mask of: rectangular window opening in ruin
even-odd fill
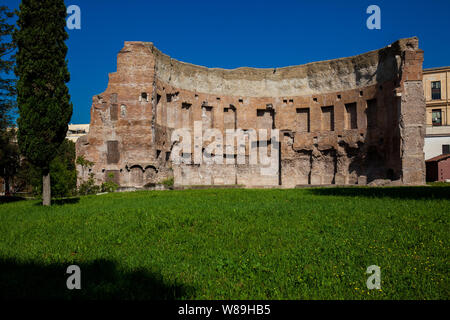
[[[257,129],[273,129],[274,127],[274,110],[272,109],[257,109]]]
[[[164,120],[162,119],[163,117],[163,113],[164,109],[162,105],[159,104],[161,99],[161,95],[157,93],[156,98],[156,103],[155,107],[156,111],[156,119],[155,119],[157,124],[160,125],[162,124]]]
[[[119,120],[118,119],[118,105],[116,104],[112,104],[110,108],[110,120],[113,121]]]
[[[181,127],[184,128],[190,128],[193,126],[193,122],[192,107],[191,109],[192,104],[185,102],[183,102],[181,108]]]
[[[348,130],[351,129],[357,129],[357,104],[355,103],[348,103],[350,104],[345,104],[345,108],[344,125],[344,129]]]
[[[367,126],[368,128],[372,128],[376,127],[377,123],[377,100],[375,99],[369,99],[371,100],[367,100],[367,108],[366,112],[367,122]]]
[[[169,104],[172,100],[172,95],[170,94],[166,94],[166,100]]]
[[[295,128],[296,132],[310,132],[310,109],[308,108],[298,108],[296,109]]]
[[[107,141],[107,164],[115,164],[119,162],[120,157],[118,141]]]
[[[127,108],[126,105],[124,105],[122,104],[120,109],[121,117],[124,118],[126,117]]]
[[[148,94],[146,92],[142,92],[140,97],[139,101],[148,102]]]
[[[322,115],[321,114],[321,119],[322,131],[334,131],[334,106],[323,106],[325,107],[321,107]]]
[[[168,161],[170,160],[170,155],[171,153],[170,152],[166,152],[165,155],[165,160]]]
[[[160,158],[161,150],[156,150],[156,157],[158,160],[159,156]]]
[[[214,119],[213,118],[213,107],[211,106],[202,106],[202,126],[203,130],[211,128],[213,128]]]
[[[224,108],[224,129],[231,129],[235,130],[236,128],[236,108],[232,105],[231,104],[228,108]]]

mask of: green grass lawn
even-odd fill
[[[148,191],[90,196],[58,201],[50,208],[42,207],[38,201],[19,201],[0,204],[0,297],[119,299],[447,299],[450,295],[449,276],[449,235],[450,187],[446,186],[379,188],[321,188],[282,190],[220,189],[169,191]],[[81,267],[82,290],[66,290],[66,268],[73,263]],[[366,268],[377,264],[381,269],[381,290],[368,290]]]

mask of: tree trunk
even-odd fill
[[[46,206],[50,206],[51,204],[51,190],[50,173],[48,172],[43,174],[43,191],[42,195],[43,199],[43,205]]]
[[[7,177],[4,177],[4,180],[5,196],[10,196],[11,194],[10,195],[10,190],[9,177],[5,176]]]

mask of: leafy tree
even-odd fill
[[[19,111],[18,127],[19,125],[18,140],[21,152],[33,165],[40,169],[43,179],[43,205],[50,205],[51,201],[50,170],[50,165],[66,135],[68,124],[72,115],[72,106],[69,93],[66,84],[70,79],[66,60],[67,48],[65,41],[68,37],[65,27],[66,8],[63,0],[22,0],[17,23],[18,28],[14,33],[14,39],[17,45],[17,51],[15,72],[18,78],[17,87],[17,100]]]
[[[86,159],[85,159],[83,155],[79,156],[78,156],[76,160],[76,164],[81,166],[82,169],[81,176],[84,177],[84,174],[87,169],[92,167],[94,164],[95,163],[90,161]]]
[[[63,143],[59,147],[57,155],[52,161],[50,165],[50,172],[53,181],[51,187],[51,194],[57,196],[62,197],[74,195],[76,193],[76,189],[77,175],[75,165],[75,143],[69,140],[65,139]]]
[[[72,141],[65,139],[58,149],[55,157],[50,164],[50,173],[52,177],[51,192],[52,195],[58,197],[65,197],[73,195],[76,193],[76,185],[77,177],[75,165],[75,145]],[[40,196],[42,195],[42,184],[41,169],[33,165],[26,161],[24,161],[16,177],[22,180],[25,180],[32,185],[34,194]]]
[[[39,173],[25,158],[21,158],[20,162],[19,167],[12,180],[12,185],[14,189],[14,192],[28,192],[33,191],[33,185],[42,184],[42,177],[40,177]],[[32,175],[31,172],[35,172],[35,176]],[[36,181],[32,180],[36,178]]]
[[[0,176],[4,179],[5,185],[5,194],[8,196],[10,192],[10,187],[11,179],[14,177],[18,170],[20,165],[20,155],[17,143],[14,142],[15,136],[15,129],[5,130],[0,136]]]

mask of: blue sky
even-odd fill
[[[78,5],[81,9],[81,30],[69,30],[68,51],[69,70],[71,74],[69,87],[74,109],[71,123],[89,123],[92,97],[106,90],[108,73],[116,71],[116,57],[125,41],[151,41],[160,50],[178,60],[210,67],[235,68],[240,66],[263,67],[280,67],[349,56],[383,47],[400,38],[418,36],[420,46],[425,52],[424,68],[450,65],[450,23],[448,17],[450,10],[450,0],[401,0],[397,1],[365,0],[318,1],[288,0],[259,1],[247,0],[228,0],[224,1],[208,0],[173,1],[133,0],[65,0],[66,5]],[[381,30],[370,30],[366,28],[366,9],[371,3],[381,7]],[[10,8],[18,8],[19,0],[2,0]]]

